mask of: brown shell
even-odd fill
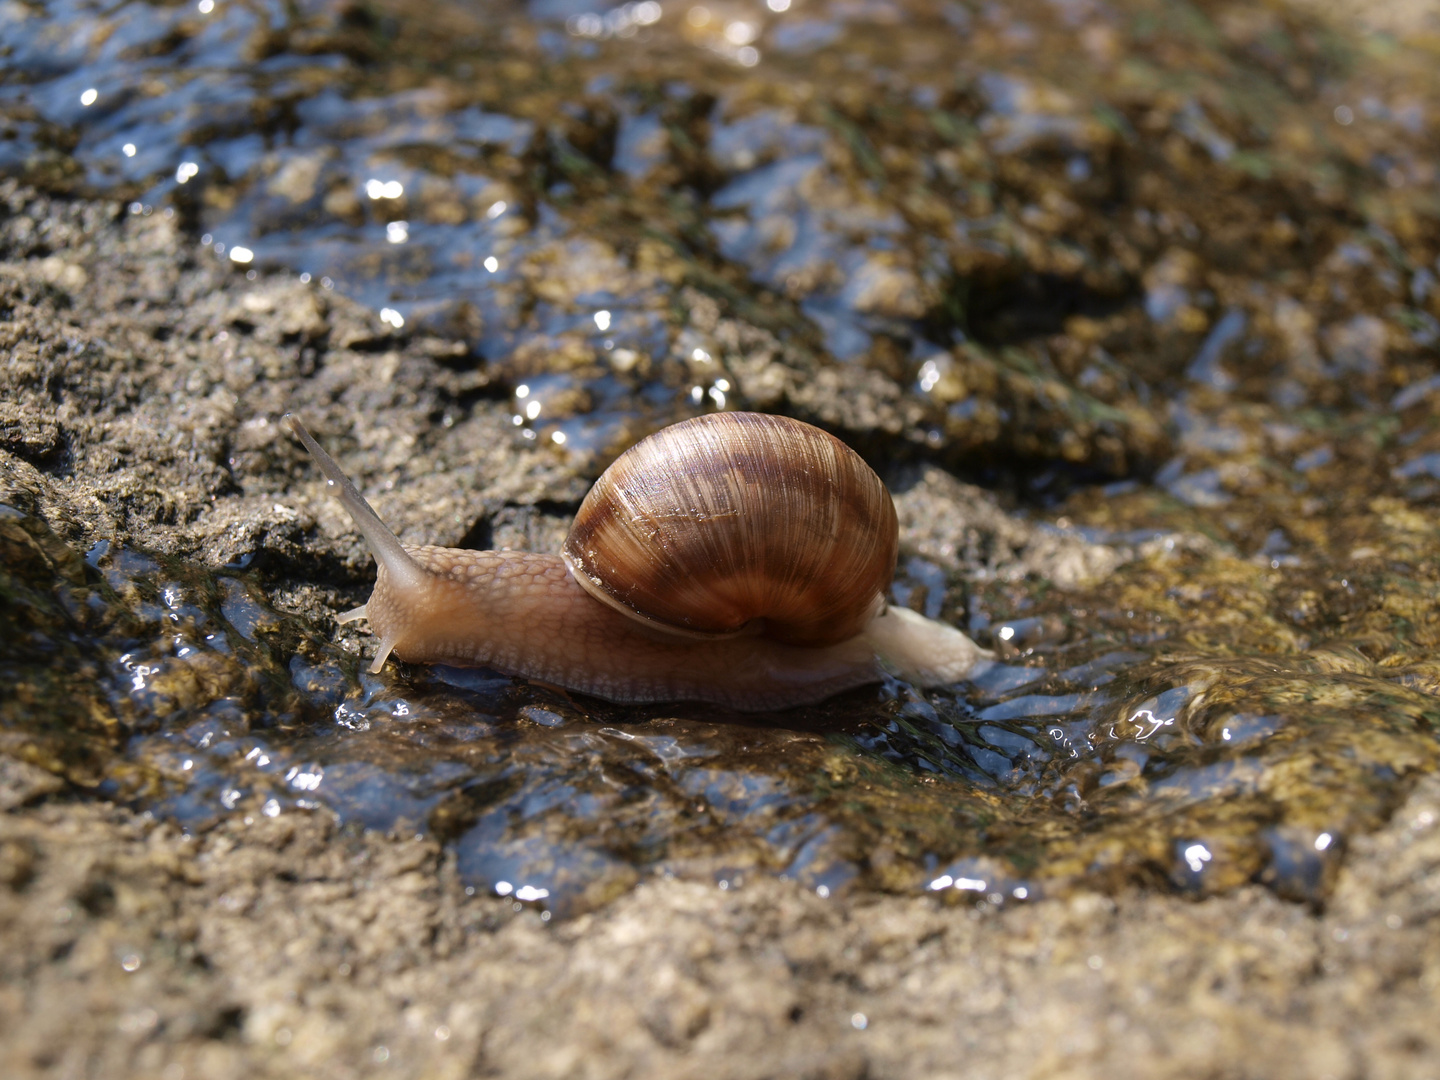
[[[898,524],[892,500],[883,483],[855,452],[826,432],[790,418],[752,413],[718,413],[680,422],[651,435],[619,457],[585,497],[563,552],[578,581],[600,600],[673,630],[706,635],[733,634],[760,619],[764,635],[794,644],[825,645],[853,638],[876,611],[893,574],[897,556]]]

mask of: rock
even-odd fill
[[[65,789],[64,780],[52,773],[6,755],[0,755],[0,812],[9,811]]]

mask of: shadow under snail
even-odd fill
[[[877,475],[844,443],[815,427],[785,417],[738,412],[705,415],[661,429],[625,452],[607,469],[583,501],[560,555],[402,545],[298,419],[288,414],[281,424],[304,443],[369,545],[378,564],[375,588],[366,605],[337,617],[341,623],[365,617],[380,644],[370,671],[377,673],[391,654],[407,662],[489,667],[617,702],[704,701],[748,712],[815,703],[841,691],[881,680],[882,668],[921,686],[957,682],[991,656],[956,629],[884,601],[897,559],[898,523],[892,499]]]

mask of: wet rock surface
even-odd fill
[[[54,804],[0,818],[0,925],[5,933],[2,1063],[8,1075],[180,1075],[222,1078],[278,1075],[783,1076],[1159,1076],[1242,1070],[1274,1077],[1424,1075],[1434,1065],[1434,1004],[1440,969],[1433,924],[1440,906],[1440,788],[1427,777],[1384,828],[1355,842],[1323,916],[1254,885],[1201,902],[1152,894],[1092,894],[997,911],[985,903],[958,909],[924,898],[830,899],[766,878],[723,892],[695,882],[648,881],[598,913],[550,925],[506,900],[466,897],[451,860],[432,842],[339,830],[323,815],[228,821],[201,837],[96,804]]]
[[[378,6],[9,7],[0,20],[0,684],[0,1043],[5,1075],[760,1075],[1424,1075],[1434,1058],[1436,825],[1437,358],[1440,263],[1433,161],[1436,89],[1421,7],[1362,33],[1332,9],[1151,5],[915,3],[511,10],[438,7],[419,19]],[[365,667],[370,638],[332,615],[364,601],[373,570],[363,545],[277,418],[298,410],[405,542],[555,550],[591,478],[625,445],[669,419],[737,406],[785,412],[832,429],[866,454],[895,492],[903,541],[893,600],[967,629],[1002,661],[976,680],[926,694],[896,682],[760,721],[693,706],[617,708],[487,672]]]

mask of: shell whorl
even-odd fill
[[[898,549],[898,521],[890,495],[878,477],[850,447],[817,428],[785,417],[748,413],[718,413],[699,417],[662,429],[631,448],[610,466],[583,502],[563,551],[577,581],[599,599],[666,629],[697,635],[734,635],[759,619],[763,635],[797,645],[828,645],[856,636],[883,604],[883,594],[893,574]]]

